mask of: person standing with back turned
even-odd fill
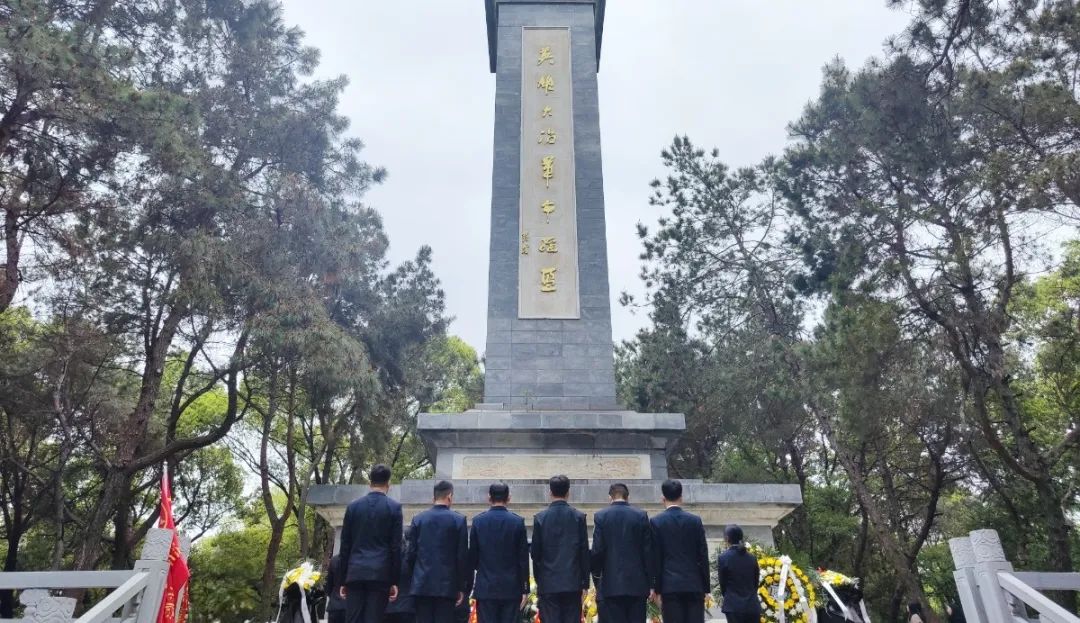
[[[453,484],[444,480],[434,486],[433,507],[415,516],[409,530],[409,540],[406,549],[406,573],[412,576],[411,593],[415,601],[416,623],[453,623],[456,605],[463,603],[468,583],[468,534],[465,517],[451,510],[453,499]]]
[[[531,552],[534,576],[537,584],[540,618],[545,623],[580,623],[583,597],[589,585],[589,557],[587,528],[585,515],[568,504],[570,481],[564,474],[550,478],[549,487],[551,502],[548,508],[538,513],[534,517]]]
[[[337,580],[343,583],[339,593],[346,601],[346,614],[348,623],[382,623],[388,602],[396,598],[400,571],[400,551],[402,540],[402,512],[400,503],[388,497],[391,475],[391,470],[385,465],[377,464],[369,472],[370,493],[347,506],[341,535],[340,559]]]
[[[489,497],[490,509],[476,516],[472,523],[469,552],[470,569],[476,573],[474,593],[477,603],[478,623],[518,623],[529,593],[529,549],[524,519],[508,510],[507,505],[510,500],[510,487],[503,483],[496,483],[489,486]]]
[[[327,571],[325,583],[327,596],[326,614],[328,623],[347,623],[347,611],[345,599],[341,597],[340,589],[342,585],[339,571],[341,567],[339,554],[333,556],[327,566]]]
[[[629,490],[625,484],[615,483],[609,488],[610,506],[595,515],[591,558],[593,572],[601,577],[598,591],[604,595],[604,623],[640,623],[646,619],[646,601],[655,583],[655,565],[652,530],[646,513],[628,504]]]
[[[705,529],[699,517],[682,509],[682,484],[675,480],[667,480],[661,484],[661,489],[665,511],[653,517],[650,522],[653,528],[657,563],[656,583],[653,597],[660,600],[664,623],[701,623],[704,619],[704,595],[710,591],[710,573]]]
[[[742,529],[736,525],[730,525],[725,530],[725,537],[729,546],[718,558],[718,580],[722,595],[722,611],[729,623],[758,623],[761,615],[761,607],[757,593],[759,585],[759,567],[756,558],[747,550]]]

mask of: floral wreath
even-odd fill
[[[287,572],[282,579],[281,589],[285,589],[294,584],[296,584],[305,591],[311,590],[317,584],[321,578],[321,573],[315,569],[313,563],[309,562],[304,562],[299,566]]]
[[[810,623],[812,616],[817,605],[817,595],[812,581],[788,556],[772,554],[757,546],[751,546],[750,550],[758,560],[759,570],[759,584],[758,595],[762,611],[760,623]]]
[[[842,587],[859,588],[860,579],[850,577],[835,571],[820,568],[816,571],[820,582],[823,586],[827,584],[833,587]]]
[[[299,566],[289,571],[285,574],[279,587],[279,609],[275,620],[280,620],[281,613],[284,602],[284,592],[291,586],[296,585],[300,590],[301,606],[300,610],[304,623],[311,623],[307,599],[307,594],[321,579],[322,575],[311,562],[304,562]]]

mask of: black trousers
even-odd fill
[[[389,599],[390,586],[386,583],[380,582],[359,582],[347,584],[346,589],[346,611],[347,623],[383,623],[385,613]]]
[[[604,596],[604,623],[640,623],[646,620],[646,597],[620,596]]]
[[[551,593],[538,596],[538,604],[541,621],[545,623],[580,623],[582,607],[582,593],[578,591],[561,593]]]
[[[726,619],[728,623],[759,623],[760,618],[760,614],[754,613],[724,613]]]
[[[333,611],[327,611],[327,617],[328,623],[347,623],[347,610],[335,610]]]
[[[662,593],[661,609],[664,623],[702,623],[704,619],[704,594],[696,593]]]
[[[455,619],[455,598],[432,597],[422,596],[415,596],[416,616],[416,623],[454,623]]]
[[[415,614],[412,612],[397,612],[395,613],[386,614],[386,619],[387,623],[415,623]],[[334,623],[332,620],[327,623]]]
[[[477,599],[477,607],[478,623],[520,623],[520,599]]]

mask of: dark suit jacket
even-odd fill
[[[549,507],[534,516],[533,535],[531,550],[534,576],[537,584],[538,594],[551,594],[586,590],[589,585],[589,559],[587,525],[585,515],[564,501],[560,500],[551,503]]]
[[[361,582],[383,582],[393,586],[398,583],[401,569],[402,517],[401,504],[380,492],[372,491],[349,505],[346,511],[341,536],[339,578],[346,584]]]
[[[647,597],[655,581],[655,562],[652,540],[652,530],[646,513],[624,502],[615,502],[595,515],[592,551],[592,570],[602,579],[600,588],[605,598],[620,597]]]
[[[340,595],[341,580],[340,569],[340,555],[334,555],[331,559],[327,571],[325,585],[327,596],[327,612],[346,611],[346,602]]]
[[[456,598],[457,594],[465,592],[468,582],[468,531],[465,517],[443,505],[436,505],[418,515],[411,522],[406,557],[406,570],[412,575],[411,594],[417,597],[433,597]]]
[[[722,612],[760,615],[760,603],[757,593],[759,585],[759,568],[756,558],[750,553],[735,547],[730,547],[718,556],[718,580],[722,595]]]
[[[473,520],[470,535],[469,557],[470,569],[476,573],[474,595],[476,599],[517,599],[529,592],[529,548],[524,520],[503,506],[494,506],[489,510],[479,514]]]
[[[655,591],[662,594],[679,593],[708,593],[711,588],[710,570],[705,530],[699,517],[673,505],[650,520],[654,535],[654,546],[657,563]]]
[[[415,614],[415,601],[410,593],[411,587],[411,577],[410,572],[405,563],[408,550],[408,537],[407,533],[403,539],[403,545],[401,549],[402,557],[402,571],[398,587],[398,596],[396,600],[388,603],[385,614]]]

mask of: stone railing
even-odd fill
[[[951,539],[949,543],[955,567],[954,577],[967,623],[1027,623],[1035,619],[1029,616],[1029,611],[1037,612],[1037,620],[1049,623],[1080,623],[1080,619],[1039,591],[1048,590],[1080,591],[1080,573],[1016,572],[1006,558],[997,533],[993,530],[978,530],[965,537]]]
[[[25,606],[22,619],[0,619],[0,623],[115,623],[156,623],[164,591],[173,530],[153,528],[147,535],[139,559],[132,570],[108,571],[9,572],[0,574],[0,590],[13,590],[19,592],[19,602]],[[74,617],[76,602],[74,598],[58,596],[54,592],[80,589],[112,589],[108,594],[78,617]],[[186,550],[190,543],[182,538],[182,548]]]

